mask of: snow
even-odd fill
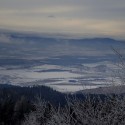
[[[61,92],[73,92],[85,89],[88,89],[100,87],[111,84],[113,79],[111,73],[113,73],[108,71],[106,72],[102,72],[101,73],[100,68],[96,70],[95,69],[96,66],[104,65],[105,63],[107,70],[113,67],[113,65],[112,63],[104,62],[100,62],[98,63],[84,64],[83,66],[83,70],[80,70],[81,67],[77,66],[69,66],[71,67],[66,66],[52,65],[46,64],[32,67],[24,69],[22,69],[18,67],[11,67],[8,71],[8,67],[0,67],[0,84],[7,83],[15,85],[27,86],[38,85],[44,85],[49,86]],[[114,79],[115,83],[118,82],[120,82],[118,78]],[[76,82],[71,82],[74,80]],[[50,69],[51,71],[51,72],[49,71]],[[54,72],[53,70],[54,68]]]
[[[64,85],[66,86],[62,85],[47,85],[49,86],[56,90],[58,90],[58,91],[66,93],[67,92],[73,92],[82,90],[87,89],[97,88],[99,86],[91,86],[77,85]]]

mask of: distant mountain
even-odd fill
[[[58,36],[56,37],[45,35],[28,34],[22,33],[8,32],[4,32],[0,31],[0,57],[14,57],[30,58],[35,58],[40,57],[38,58],[49,57],[66,55],[71,56],[71,55],[88,56],[101,56],[112,55],[113,53],[111,49],[111,45],[112,46],[116,48],[124,49],[125,45],[125,42],[112,39],[108,38],[103,38],[79,39],[59,38]]]

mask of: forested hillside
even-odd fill
[[[107,124],[114,125],[120,125],[125,123],[125,110],[124,112],[125,107],[125,103],[124,94],[120,95],[112,94],[104,95],[106,94],[88,94],[78,93],[74,95],[68,95],[57,92],[48,87],[43,86],[25,87],[21,87],[9,85],[0,85],[0,125],[109,125]]]
[[[24,115],[34,110],[35,110],[34,106],[33,102],[34,103],[37,97],[39,97],[47,102],[49,102],[56,107],[60,104],[60,105],[64,105],[66,102],[64,94],[58,92],[48,87],[43,86],[25,87],[21,87],[9,85],[0,85],[0,125],[20,125],[22,120],[24,120]]]

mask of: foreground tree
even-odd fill
[[[116,64],[118,69],[117,70],[116,74],[115,74],[118,79],[119,77],[120,83],[120,85],[125,85],[125,57],[124,56],[119,50],[112,47],[112,49],[117,56],[118,58],[118,63]],[[117,82],[117,84],[118,84],[118,83]]]
[[[26,115],[25,120],[22,124],[23,125],[124,125],[125,123],[125,98],[124,98],[121,96],[112,95],[108,97],[107,97],[104,99],[103,100],[98,97],[94,97],[90,98],[90,96],[86,96],[86,98],[85,100],[75,99],[67,99],[67,104],[66,106],[61,108],[60,105],[58,108],[54,108],[48,103],[44,101],[40,100],[36,103],[34,104],[36,110],[32,112],[28,115]]]

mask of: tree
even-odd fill
[[[119,50],[112,47],[112,49],[117,56],[118,58],[118,63],[116,64],[118,68],[117,70],[116,77],[118,77],[121,83],[119,84],[124,85],[125,85],[125,58],[123,54],[121,54],[121,52]]]

